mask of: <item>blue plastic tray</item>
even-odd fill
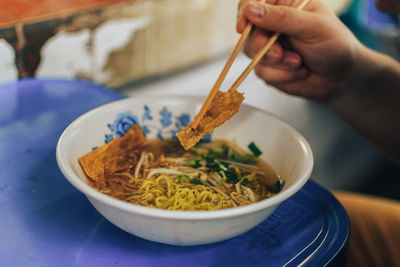
[[[63,130],[79,115],[97,106],[124,97],[116,93],[86,82],[55,80],[25,80],[17,83],[0,86],[0,266],[175,266],[297,266],[302,263],[306,266],[323,266],[328,264],[336,266],[343,263],[345,250],[349,234],[349,221],[343,208],[329,192],[313,182],[309,182],[295,195],[280,205],[273,215],[254,229],[231,240],[210,245],[187,247],[170,246],[147,241],[124,232],[107,221],[92,207],[85,197],[68,183],[59,170],[55,158],[56,143]]]

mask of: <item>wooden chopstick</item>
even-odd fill
[[[231,53],[224,67],[207,97],[200,110],[193,123],[193,128],[197,128],[200,121],[204,116],[212,102],[212,101],[217,93],[223,82],[233,63],[235,59],[239,53],[251,31],[253,24],[248,22],[232,52]],[[265,3],[267,0],[260,0],[259,3]]]
[[[248,23],[239,40],[229,58],[217,80],[215,84],[207,97],[193,123],[193,128],[197,128],[200,121],[206,113],[228,72],[243,45],[247,38],[252,28],[252,24]],[[229,90],[230,91],[236,90],[239,86],[252,70],[269,50],[277,40],[281,33],[274,33],[271,37],[267,43],[256,55],[253,59],[248,66],[234,83]],[[303,0],[297,5],[296,9],[301,10],[312,0]],[[265,0],[260,1],[265,3]]]
[[[269,50],[280,36],[280,33],[274,33],[271,37],[267,43],[256,55],[253,59],[248,66],[234,83],[230,89],[228,90],[231,91],[236,90],[238,87],[243,81],[251,71],[259,62],[263,57]],[[301,10],[312,0],[302,0],[304,1],[300,2],[296,9]]]

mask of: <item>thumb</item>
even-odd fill
[[[315,28],[319,21],[317,16],[310,12],[303,11],[289,6],[275,5],[263,4],[253,1],[246,4],[243,8],[243,15],[254,24],[258,27],[270,31],[277,32],[301,38],[302,37],[310,34],[310,31]]]

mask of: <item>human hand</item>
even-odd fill
[[[248,56],[253,57],[267,42],[271,31],[284,34],[255,68],[256,74],[268,83],[287,93],[301,96],[321,102],[328,102],[341,85],[348,83],[351,78],[355,63],[364,47],[341,21],[323,4],[317,0],[312,0],[303,11],[294,8],[301,0],[267,0],[265,5],[252,0],[242,0],[239,6],[239,15],[237,25],[237,32],[242,32],[249,20],[255,25],[243,49]]]

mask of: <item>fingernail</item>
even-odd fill
[[[284,60],[284,64],[290,66],[297,66],[299,63],[299,59],[297,57],[289,56],[287,57],[285,57]]]
[[[261,18],[264,16],[264,11],[265,13],[264,7],[260,5],[259,4],[254,2],[250,2],[249,5],[249,10],[252,15],[256,17]]]
[[[303,68],[299,70],[294,73],[294,76],[298,79],[303,79],[307,77],[309,73],[307,69]]]
[[[276,60],[279,56],[279,55],[276,51],[272,50],[271,50],[267,53],[267,57],[272,60]]]

